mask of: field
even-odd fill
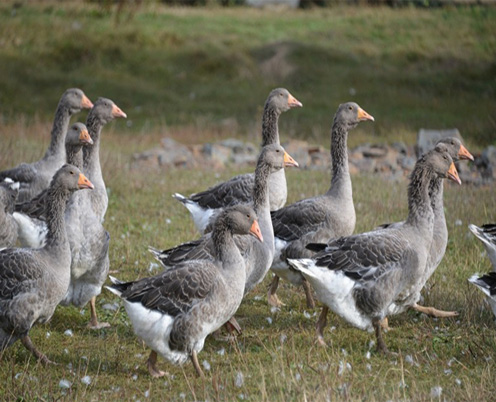
[[[142,171],[130,169],[131,154],[155,146],[165,134],[193,144],[231,135],[258,142],[261,106],[271,87],[286,86],[305,106],[281,116],[281,138],[302,137],[328,146],[329,125],[338,103],[353,99],[376,117],[376,123],[364,125],[350,134],[350,146],[363,142],[398,141],[413,143],[418,127],[458,127],[475,153],[494,141],[496,10],[485,8],[427,10],[367,8],[332,8],[321,11],[272,13],[241,9],[165,9],[149,5],[122,24],[96,6],[45,4],[20,7],[13,18],[11,6],[0,5],[0,170],[41,157],[47,144],[51,116],[62,91],[69,86],[80,86],[92,100],[101,95],[113,99],[128,114],[130,123],[116,122],[103,129],[101,161],[110,199],[105,225],[111,236],[111,269],[119,279],[130,280],[157,273],[147,246],[168,247],[197,236],[187,211],[169,195],[174,192],[191,193],[242,171],[234,168],[219,172],[178,170]],[[495,395],[496,341],[494,319],[480,293],[466,281],[473,273],[489,271],[490,265],[481,245],[469,232],[466,225],[496,221],[494,186],[459,186],[446,185],[445,207],[450,237],[446,256],[424,291],[424,305],[460,312],[456,319],[433,319],[412,311],[392,318],[384,341],[399,355],[385,358],[375,352],[374,335],[356,330],[334,315],[325,334],[327,349],[315,344],[314,325],[320,310],[308,311],[302,291],[283,283],[278,294],[287,306],[272,312],[265,299],[269,277],[244,301],[236,317],[245,331],[234,344],[209,337],[199,359],[205,368],[206,380],[196,378],[191,363],[177,368],[160,359],[159,366],[169,375],[153,381],[144,366],[149,351],[134,335],[124,309],[106,289],[97,300],[99,316],[113,327],[95,332],[86,328],[89,309],[59,308],[49,324],[36,327],[30,333],[35,344],[59,365],[44,368],[18,343],[6,351],[0,359],[0,399],[7,400],[365,400],[493,400]],[[378,176],[356,175],[352,177],[358,232],[406,217],[406,182],[390,182]],[[288,170],[289,202],[326,191],[330,180],[327,172]],[[283,46],[289,61],[263,71],[261,64]],[[231,133],[222,120],[235,116],[238,128]],[[75,20],[82,26],[74,34]]]

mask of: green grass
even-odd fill
[[[493,186],[481,187],[448,185],[445,192],[445,205],[450,238],[445,258],[424,291],[425,305],[461,312],[456,319],[437,320],[412,312],[390,318],[392,330],[385,335],[386,344],[399,356],[384,358],[369,346],[374,336],[351,327],[332,314],[325,335],[328,348],[318,347],[314,341],[314,325],[321,310],[307,311],[302,291],[283,283],[278,294],[287,305],[277,312],[271,312],[265,297],[269,277],[244,301],[236,315],[245,332],[234,345],[209,337],[199,359],[211,364],[205,381],[197,380],[191,363],[177,368],[159,358],[159,367],[169,373],[164,379],[150,379],[144,364],[149,351],[135,336],[122,306],[115,312],[102,309],[103,304],[119,301],[105,289],[96,301],[100,318],[111,323],[113,327],[95,332],[85,327],[89,317],[89,309],[58,308],[49,324],[35,327],[30,333],[35,344],[59,365],[43,368],[18,342],[2,355],[0,367],[0,398],[6,400],[65,399],[88,400],[145,400],[148,394],[150,400],[304,400],[350,399],[389,400],[430,400],[432,387],[442,386],[442,400],[492,400],[496,391],[494,380],[496,341],[493,317],[478,290],[468,284],[467,279],[472,273],[489,271],[490,265],[481,245],[468,231],[467,224],[495,221],[496,202]],[[149,146],[133,135],[120,133],[115,126],[109,126],[103,132],[102,157],[107,185],[110,189],[110,202],[105,224],[111,235],[110,261],[114,275],[121,279],[130,280],[151,275],[149,268],[153,259],[147,251],[147,245],[167,247],[197,236],[187,211],[169,195],[176,190],[185,193],[203,188],[238,172],[233,170],[220,171],[217,179],[212,172],[176,170],[150,171],[130,170],[131,155],[135,148]],[[406,181],[392,182],[373,176],[355,175],[353,180],[358,232],[370,229],[381,223],[403,219],[406,214]],[[0,145],[0,169],[14,165],[16,161],[37,159],[46,143],[38,137],[49,132],[49,124],[27,125],[21,122],[14,126],[1,126],[4,140]],[[288,170],[289,202],[326,191],[329,181],[328,172]],[[71,389],[59,388],[61,379],[71,381]],[[86,386],[81,380],[87,375],[92,383]],[[74,332],[72,338],[63,334],[68,328]],[[237,382],[238,372],[243,374],[243,382]]]
[[[336,7],[305,11],[264,11],[240,8],[227,9],[215,8],[166,8],[153,4],[142,7],[132,18],[117,24],[113,14],[95,5],[72,3],[63,6],[57,2],[29,3],[16,10],[15,17],[9,2],[0,4],[0,111],[6,121],[14,121],[19,114],[49,118],[60,95],[67,87],[80,86],[92,99],[102,96],[110,97],[128,113],[134,132],[160,130],[167,126],[197,126],[214,128],[222,125],[224,119],[233,118],[240,124],[234,135],[257,133],[261,107],[271,88],[285,86],[304,104],[304,108],[284,116],[280,127],[293,136],[326,142],[332,116],[339,103],[353,99],[377,118],[374,128],[375,140],[404,141],[412,143],[419,128],[442,128],[457,127],[470,143],[479,147],[493,142],[495,98],[496,9],[488,7],[446,8],[432,10],[409,8],[396,9]],[[357,135],[359,143],[365,136]]]

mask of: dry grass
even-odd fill
[[[374,335],[354,329],[333,315],[325,335],[328,348],[318,347],[314,341],[314,326],[319,310],[307,311],[302,291],[283,283],[279,294],[288,306],[272,313],[267,305],[265,294],[269,278],[244,301],[237,316],[245,331],[235,344],[209,338],[199,358],[210,366],[205,382],[196,378],[192,366],[175,367],[160,359],[160,366],[169,373],[164,379],[151,380],[143,364],[150,351],[134,336],[123,307],[115,311],[103,309],[103,305],[120,302],[105,289],[97,300],[100,317],[112,323],[112,328],[94,332],[85,327],[89,314],[88,309],[58,308],[50,323],[34,328],[31,332],[34,343],[59,365],[46,368],[40,366],[20,344],[16,344],[3,354],[0,369],[0,397],[5,400],[65,399],[86,400],[235,400],[332,400],[339,399],[398,400],[492,400],[496,391],[494,380],[496,345],[494,320],[478,291],[466,282],[473,272],[489,270],[489,263],[482,253],[482,247],[468,232],[467,223],[480,224],[495,220],[496,203],[493,187],[450,186],[446,187],[445,202],[450,239],[446,256],[424,292],[425,304],[461,312],[457,319],[436,320],[411,312],[390,319],[392,330],[386,334],[386,341],[392,350],[399,352],[397,357],[385,358],[377,354],[371,344]],[[150,275],[152,259],[147,250],[148,245],[166,247],[197,236],[185,209],[169,196],[174,191],[187,192],[202,188],[236,172],[224,171],[218,179],[209,172],[176,170],[157,172],[142,172],[129,169],[131,154],[137,149],[147,147],[162,135],[161,131],[148,133],[146,137],[108,127],[104,129],[102,149],[106,182],[110,190],[110,204],[105,224],[111,235],[111,268],[120,279],[133,279]],[[353,176],[358,231],[364,231],[386,221],[403,219],[406,212],[405,191],[407,182],[390,182],[374,176]],[[38,158],[46,142],[49,125],[41,122],[31,127],[20,122],[14,126],[0,126],[2,134],[0,169],[14,165],[18,161]],[[288,174],[289,202],[324,191],[329,183],[328,173],[291,170]],[[70,388],[60,388],[60,380],[69,380]],[[442,394],[436,397],[436,387],[442,387]],[[72,337],[63,333],[72,329]]]

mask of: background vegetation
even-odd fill
[[[0,169],[39,158],[46,148],[53,110],[63,90],[74,85],[82,88],[92,100],[102,95],[111,98],[129,114],[128,122],[117,122],[104,129],[101,159],[111,199],[105,225],[111,234],[110,264],[115,276],[129,280],[158,273],[146,246],[167,247],[197,236],[187,211],[169,196],[173,192],[191,193],[240,172],[236,169],[222,172],[173,170],[156,172],[130,170],[131,154],[155,145],[164,133],[194,143],[230,135],[259,141],[261,108],[270,88],[286,86],[305,106],[281,117],[281,138],[308,138],[328,145],[328,132],[333,113],[340,101],[355,100],[376,117],[376,123],[364,125],[350,135],[350,143],[402,140],[412,144],[419,127],[459,127],[472,151],[494,142],[496,10],[481,8],[444,9],[429,11],[415,9],[335,8],[322,10],[273,12],[243,9],[189,9],[148,6],[117,25],[113,15],[97,6],[51,3],[27,4],[19,8],[0,4]],[[446,187],[445,203],[450,239],[446,255],[424,294],[424,304],[461,312],[456,319],[436,320],[411,312],[392,318],[385,342],[398,356],[385,358],[374,353],[373,335],[354,329],[333,315],[325,333],[328,349],[314,344],[314,324],[320,311],[307,311],[302,292],[283,283],[279,296],[288,304],[277,312],[266,306],[266,281],[244,301],[237,316],[245,331],[235,344],[209,338],[200,357],[208,378],[203,382],[195,377],[191,364],[176,368],[160,359],[160,367],[169,373],[164,379],[152,380],[143,366],[149,351],[133,334],[126,314],[114,296],[104,290],[98,301],[99,315],[113,327],[96,332],[86,329],[89,309],[59,308],[50,323],[35,328],[31,334],[36,345],[60,365],[44,368],[18,343],[0,358],[0,400],[194,400],[333,400],[338,399],[397,400],[493,400],[496,393],[494,378],[496,347],[494,319],[480,293],[466,282],[471,274],[491,269],[480,243],[468,232],[467,223],[495,222],[496,202],[493,187],[451,186]],[[406,214],[406,182],[389,182],[377,176],[353,176],[358,233],[384,222],[401,220]],[[326,191],[329,181],[328,172],[288,171],[289,202]]]
[[[287,135],[326,142],[331,119],[338,104],[353,99],[377,118],[372,141],[413,141],[419,128],[457,127],[467,139],[478,146],[491,143],[496,125],[494,118],[496,81],[496,9],[482,7],[437,9],[344,7],[307,10],[260,10],[240,8],[165,8],[155,4],[141,8],[126,19],[128,9],[124,10],[119,24],[112,13],[114,9],[79,3],[66,5],[42,2],[14,8],[7,3],[0,6],[0,115],[6,123],[19,119],[20,113],[30,120],[36,115],[43,120],[50,119],[59,96],[67,87],[79,86],[91,97],[106,96],[116,101],[129,115],[127,131],[146,133],[176,125],[218,129],[230,121],[232,134],[258,136],[260,110],[270,89],[280,86],[286,87],[304,104],[304,108],[284,117],[280,123]],[[355,134],[356,143],[365,139]]]

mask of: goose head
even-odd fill
[[[84,93],[81,89],[75,88],[71,88],[66,90],[62,97],[60,102],[67,106],[72,114],[78,113],[83,109],[90,109],[93,107],[93,103],[90,100]]]

